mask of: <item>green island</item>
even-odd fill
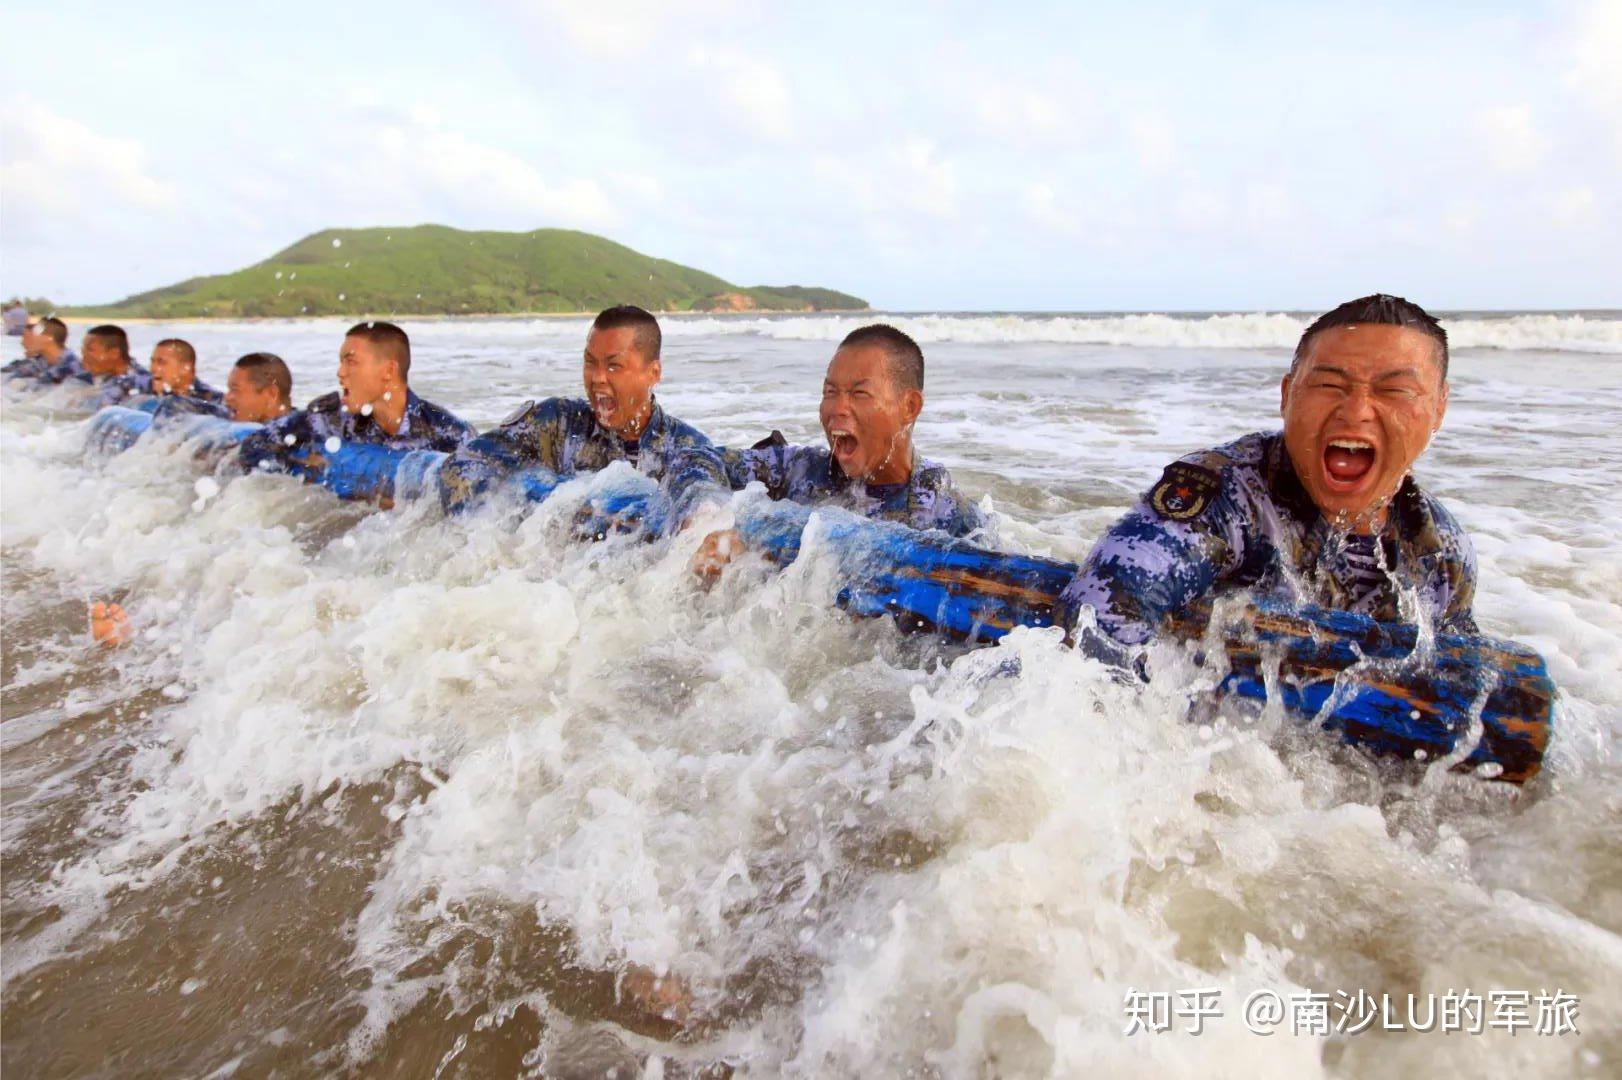
[[[194,278],[110,303],[66,308],[64,315],[147,318],[450,315],[593,312],[614,304],[632,303],[656,312],[800,312],[867,309],[867,301],[829,289],[793,285],[740,287],[703,271],[645,255],[597,235],[572,230],[542,229],[527,232],[467,231],[436,225],[393,228],[330,229],[312,234],[260,263],[232,273]]]

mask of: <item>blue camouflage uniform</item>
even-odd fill
[[[198,415],[229,419],[231,415],[229,409],[220,401],[182,395],[167,394],[160,397],[153,411],[155,421],[186,415]]]
[[[83,370],[82,364],[77,354],[70,349],[65,349],[54,364],[40,356],[27,356],[6,365],[2,372],[9,378],[33,379],[43,383],[56,383],[71,375]],[[60,377],[53,377],[52,373],[60,369],[63,373]]]
[[[590,405],[581,399],[555,398],[527,403],[494,430],[481,434],[446,461],[439,474],[445,507],[453,510],[465,507],[497,481],[517,471],[539,466],[563,477],[600,470],[617,461],[627,461],[641,473],[659,482],[674,505],[678,521],[685,522],[704,502],[725,500],[729,487],[720,452],[701,431],[665,413],[655,398],[647,423],[637,440],[628,441],[599,424]]]
[[[938,530],[960,538],[981,528],[985,522],[978,509],[955,488],[947,468],[915,456],[911,476],[906,482],[893,484],[865,483],[848,479],[828,448],[787,444],[779,432],[750,449],[723,449],[729,484],[738,491],[755,481],[763,482],[772,500],[787,500],[803,505],[834,504],[871,519],[893,521],[918,530]]]
[[[476,435],[473,427],[447,410],[424,399],[408,389],[406,405],[399,430],[390,436],[371,416],[348,412],[341,407],[341,394],[335,391],[312,400],[306,408],[288,413],[246,438],[241,445],[240,458],[243,468],[273,470],[285,464],[288,452],[314,443],[323,444],[329,439],[384,446],[391,449],[451,452]]]
[[[1065,625],[1074,629],[1081,607],[1094,609],[1099,630],[1117,644],[1132,646],[1152,640],[1166,621],[1183,615],[1194,602],[1228,591],[1247,590],[1387,620],[1415,621],[1403,611],[1399,590],[1410,592],[1439,631],[1476,633],[1472,612],[1477,563],[1469,536],[1439,502],[1406,477],[1392,504],[1382,533],[1364,537],[1331,528],[1300,482],[1280,433],[1255,433],[1218,448],[1189,455],[1170,465],[1155,486],[1097,542],[1062,596],[1060,605]]]

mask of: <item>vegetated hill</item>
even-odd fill
[[[632,303],[654,311],[789,311],[862,310],[868,306],[864,300],[828,289],[794,286],[739,287],[706,272],[642,254],[599,236],[571,230],[544,229],[523,233],[458,230],[441,225],[395,228],[331,229],[313,234],[260,263],[233,273],[195,278],[106,305],[84,306],[79,313],[154,318],[514,313],[519,312],[593,312],[614,304]]]

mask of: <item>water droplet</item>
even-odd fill
[[[283,271],[276,271],[274,276],[279,281],[283,276]]]
[[[374,407],[371,402],[361,405],[360,412],[361,416],[371,416],[374,411]]]
[[[297,436],[291,433],[284,435],[283,440],[283,444],[290,447],[297,444]]]
[[[356,547],[356,541],[352,535],[347,534],[342,537],[341,542],[342,546],[348,549],[352,549]]]
[[[385,391],[383,395],[383,401],[392,401],[392,391]]]
[[[338,301],[344,301],[346,298],[346,294],[342,293],[338,293]]]
[[[209,499],[219,494],[220,488],[219,482],[212,477],[205,476],[196,480],[194,484],[194,490],[197,495],[204,500]]]
[[[180,990],[181,995],[188,996],[203,986],[203,981],[195,978],[185,980],[181,985]]]
[[[326,439],[324,444],[325,450],[329,453],[336,453],[342,447],[342,442],[340,438],[336,436],[331,436]]]
[[[820,714],[826,712],[829,705],[828,699],[824,696],[819,695],[814,700],[812,704],[814,711]]]
[[[334,238],[332,241],[332,247],[337,248],[341,247],[342,241],[338,238]]]
[[[288,279],[290,281],[296,279],[297,275],[297,272],[290,272]]]

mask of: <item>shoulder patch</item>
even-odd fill
[[[1171,520],[1186,521],[1196,518],[1209,506],[1221,489],[1221,479],[1217,474],[1205,468],[1179,461],[1168,466],[1159,481],[1150,492],[1147,501],[1158,514]]]
[[[521,422],[537,407],[534,398],[526,401],[500,422],[500,427],[511,427]]]

